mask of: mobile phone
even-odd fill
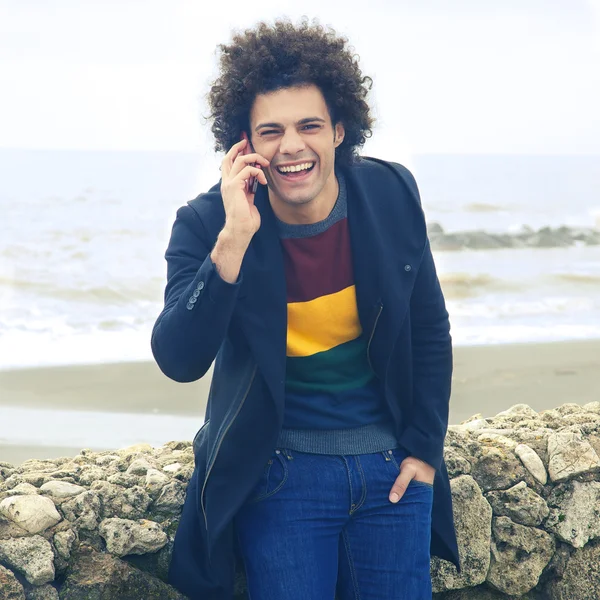
[[[247,190],[254,194],[256,193],[258,186],[258,180],[255,176],[251,176],[247,181]],[[242,131],[241,135],[241,139],[245,139],[248,142],[243,151],[243,155],[253,153],[254,151],[246,131]],[[252,163],[251,166],[256,166],[256,163]]]

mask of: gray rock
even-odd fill
[[[546,599],[551,600],[598,600],[598,595],[600,588],[600,544],[597,540],[575,551],[569,557],[564,571],[561,578],[551,581],[546,588]]]
[[[70,558],[73,545],[78,537],[72,529],[67,530],[55,533],[53,539],[54,545],[58,555],[65,561],[68,562]]]
[[[24,591],[22,586],[13,573],[8,569],[0,565],[0,600],[26,600]]]
[[[567,483],[556,486],[547,498],[547,502],[550,508],[550,514],[545,524],[546,529],[554,533],[562,540],[577,548],[583,547],[589,540],[600,536],[600,482],[584,482],[572,481]]]
[[[144,479],[144,477],[124,472],[118,472],[108,477],[107,476],[107,481],[112,484],[118,485],[127,488],[129,488],[140,485]]]
[[[56,498],[67,498],[75,496],[86,491],[84,487],[63,481],[52,480],[47,482],[41,486],[40,491]]]
[[[55,576],[54,561],[54,555],[50,543],[38,534],[31,537],[4,540],[0,540],[0,559],[12,569],[23,574],[29,583],[36,585],[41,585],[53,580]]]
[[[171,482],[171,477],[156,469],[149,469],[146,474],[145,481],[145,488],[151,497],[157,497],[160,493],[164,486]]]
[[[481,450],[481,455],[472,468],[471,474],[483,491],[487,491],[507,489],[513,486],[520,481],[527,479],[528,473],[522,464],[516,457],[512,451],[492,446],[484,446]]]
[[[494,424],[498,421],[506,421],[512,423],[517,423],[527,419],[531,419],[535,420],[539,417],[538,413],[526,404],[516,404],[506,410],[496,414],[492,421]]]
[[[138,519],[143,517],[151,502],[151,499],[144,489],[138,486],[127,488],[103,481],[98,481],[93,484],[91,489],[99,495],[102,507],[101,512],[103,518],[108,518],[115,517],[127,519]]]
[[[553,482],[562,482],[584,473],[594,473],[600,471],[600,459],[592,447],[583,437],[581,433],[566,431],[560,431],[551,434],[548,439],[548,446],[549,464],[548,469],[550,477]]]
[[[515,449],[515,453],[532,476],[542,485],[546,485],[547,481],[547,472],[541,459],[535,450],[528,445],[524,444],[518,444]]]
[[[501,447],[501,448],[509,450],[514,450],[518,444],[515,441],[503,434],[495,433],[480,433],[477,437],[477,441],[484,444]]]
[[[143,457],[135,460],[131,463],[126,472],[129,474],[141,476],[142,475],[146,475],[149,469],[153,469],[156,466],[152,460],[152,464],[147,457]]]
[[[26,590],[26,600],[59,600],[59,595],[57,590],[51,584],[47,584],[42,586],[37,586]]]
[[[454,520],[457,534],[460,558],[462,569],[460,575],[452,563],[436,558],[432,558],[432,583],[435,592],[477,585],[484,582],[490,565],[490,552],[492,509],[482,494],[480,488],[472,477],[468,475],[463,475],[451,480],[451,487],[453,500]]]
[[[167,543],[168,537],[156,522],[148,520],[141,520],[137,522],[131,520],[115,518],[110,518],[102,521],[99,527],[99,533],[105,539],[108,551],[120,557],[130,554],[143,554],[157,551]]]
[[[528,526],[533,526],[540,525],[545,518],[549,515],[549,509],[544,499],[539,495],[528,487],[525,482],[520,482],[508,490],[502,491],[490,492],[485,496],[492,507],[493,511],[496,516],[506,516],[516,523]]]
[[[33,534],[41,532],[57,524],[62,519],[54,504],[50,499],[36,495],[26,495],[24,496],[12,496],[4,499],[0,504],[0,513],[8,519],[20,527]]]
[[[105,466],[113,464],[119,461],[121,457],[116,454],[108,454],[102,455],[97,457],[95,461],[97,465],[105,467]]]
[[[87,487],[91,486],[95,482],[107,479],[108,474],[106,470],[100,467],[96,466],[87,466],[81,470],[77,477],[78,482],[82,485]]]
[[[185,485],[178,481],[174,481],[163,487],[161,494],[154,503],[153,510],[160,514],[176,516],[181,512],[181,509],[185,501],[185,493],[186,489]]]
[[[444,593],[434,594],[433,596],[433,600],[509,600],[506,595],[494,589],[487,587],[487,585],[481,585],[481,586],[465,588],[459,590],[455,590]],[[511,600],[520,600],[513,597]],[[527,597],[521,600],[528,600]]]
[[[91,552],[80,554],[73,562],[69,570],[60,594],[61,600],[80,600],[84,599],[97,600],[185,600],[184,596],[180,594],[170,586],[148,573],[144,572],[121,560],[111,555]]]
[[[521,595],[526,593],[536,586],[543,571],[550,561],[555,549],[555,544],[552,536],[541,530],[513,523],[508,517],[496,517],[493,522],[492,528],[493,536],[491,563],[487,578],[488,583],[503,593],[514,595]]]
[[[99,520],[101,508],[101,503],[98,495],[92,491],[87,491],[63,503],[60,508],[67,520],[74,524],[77,528],[90,531],[96,528]]]

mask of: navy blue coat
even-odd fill
[[[231,600],[236,562],[233,518],[251,491],[275,447],[283,419],[286,354],[287,308],[283,256],[266,187],[260,186],[255,201],[261,215],[261,226],[248,248],[237,284],[223,282],[209,257],[225,217],[218,184],[178,210],[166,254],[167,270],[165,305],[153,328],[151,346],[160,369],[169,377],[182,383],[200,379],[215,361],[204,425],[194,439],[195,467],[176,536],[169,577],[171,583],[190,598],[200,600]],[[416,183],[408,170],[397,164],[366,158],[343,170],[348,189],[348,216],[359,317],[369,341],[368,353],[372,368],[379,379],[394,420],[398,441],[413,455],[436,467],[432,528],[432,553],[459,565],[449,483],[443,459],[443,443],[447,427],[452,367],[452,352],[448,315],[433,261]]]

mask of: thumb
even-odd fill
[[[392,503],[396,503],[401,499],[409,485],[411,480],[413,479],[416,473],[414,467],[407,465],[402,467],[399,475],[396,479],[390,491],[389,499]]]

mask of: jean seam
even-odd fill
[[[362,493],[361,497],[359,501],[352,512],[355,512],[362,507],[366,499],[367,493],[366,485],[366,481],[363,469],[358,456],[357,455],[356,460],[357,468],[359,472],[361,480],[362,486]]]
[[[350,574],[352,585],[354,592],[354,600],[360,600],[360,592],[354,564],[351,553],[349,543],[346,532],[342,530],[342,538],[344,545],[349,566]]]
[[[349,514],[351,515],[353,511],[353,497],[352,480],[350,472],[350,468],[347,460],[345,456],[341,455],[340,457],[346,467],[346,471],[348,479],[349,490],[350,496],[350,509]]]

